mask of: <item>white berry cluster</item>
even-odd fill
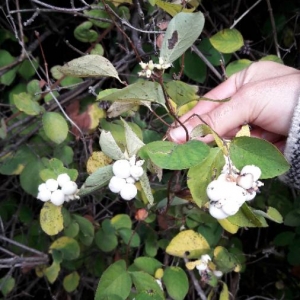
[[[202,276],[206,274],[212,273],[217,277],[222,277],[223,273],[222,271],[218,270],[211,270],[208,265],[211,260],[211,257],[207,254],[201,256],[200,260],[196,261],[198,262],[195,267],[199,272],[199,275]]]
[[[210,200],[209,208],[209,212],[215,219],[224,219],[237,213],[239,209],[245,201],[249,201],[254,199],[258,190],[263,184],[259,179],[261,175],[261,171],[260,168],[254,165],[245,165],[240,172],[234,167],[231,161],[227,157],[226,162],[221,173],[217,179],[210,182],[206,189],[207,195]]]
[[[123,199],[128,201],[133,199],[137,194],[137,189],[134,182],[138,181],[144,172],[142,166],[144,162],[143,160],[136,161],[136,157],[134,156],[129,159],[130,160],[123,159],[115,161],[113,165],[113,169],[114,176],[110,180],[108,187],[114,193],[120,193],[120,195]]]
[[[54,179],[48,179],[46,182],[39,185],[37,199],[38,199],[44,202],[49,201],[55,205],[58,206],[62,205],[65,201],[67,202],[75,199],[79,199],[79,195],[76,195],[78,188],[76,182],[72,181],[68,174],[64,173],[58,176],[56,180]]]
[[[159,59],[159,63],[157,64],[153,63],[153,62],[151,59],[148,63],[142,62],[139,63],[142,69],[142,71],[137,73],[141,77],[145,77],[150,78],[154,69],[161,70],[163,70],[171,67],[171,65],[170,63],[166,63],[163,58],[160,57]]]

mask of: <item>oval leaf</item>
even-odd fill
[[[69,293],[75,291],[79,283],[80,278],[79,274],[75,271],[70,274],[64,277],[63,282],[64,289]]]
[[[223,53],[232,53],[238,50],[244,45],[244,41],[242,36],[240,32],[238,30],[234,29],[224,29],[213,35],[210,39],[210,41],[214,48]]]
[[[154,164],[162,168],[172,170],[179,170],[186,169],[201,163],[205,159],[209,153],[209,148],[206,144],[199,141],[193,140],[195,141],[190,141],[184,144],[176,144],[172,142],[157,141],[150,143],[143,147],[140,151],[140,156],[143,158],[147,158],[147,155],[154,163]]]
[[[46,135],[49,139],[57,144],[59,144],[63,142],[66,138],[68,134],[68,126],[66,120],[59,113],[53,112],[46,112],[43,116],[43,127]]]
[[[204,237],[200,234],[192,230],[183,230],[173,238],[170,243],[167,247],[166,252],[171,255],[184,258],[199,258],[203,254],[207,252],[210,248],[209,244]]]
[[[186,294],[187,295],[189,287],[189,282],[186,273],[179,267],[168,267],[164,270],[164,274],[162,280],[165,286],[170,297],[175,300],[181,300],[185,299]]]
[[[205,20],[203,14],[200,12],[194,13],[190,13],[180,12],[171,20],[167,28],[162,45],[161,50],[160,56],[164,59],[166,63],[172,63],[186,51],[194,43],[201,33],[204,25]]]
[[[61,252],[64,260],[73,260],[79,257],[80,253],[80,248],[78,242],[74,239],[69,237],[63,236],[53,242],[50,247],[49,250],[50,254],[53,250],[57,250]]]
[[[237,137],[239,138],[234,138],[230,146],[230,156],[235,165],[238,169],[242,169],[246,165],[252,165],[254,164],[260,167],[262,174],[260,178],[263,179],[275,177],[280,175],[284,173],[289,169],[289,165],[284,157],[278,149],[272,144],[264,140],[258,138],[248,137]]]
[[[23,92],[23,93],[13,95],[13,101],[17,108],[19,110],[23,112],[28,115],[33,115],[31,116],[37,115],[42,112],[42,108],[35,100],[34,102],[33,96],[27,93]]]
[[[51,202],[46,202],[43,207],[40,213],[40,223],[41,227],[45,233],[51,236],[54,235],[58,234],[59,232],[63,230],[63,216],[61,210],[62,207],[53,205]]]
[[[69,62],[63,66],[59,68],[59,71],[64,74],[76,77],[113,77],[117,79],[122,82],[119,77],[117,71],[111,62],[104,57],[99,55],[91,54],[92,55],[87,55],[73,60]]]

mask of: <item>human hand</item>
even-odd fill
[[[300,71],[296,69],[273,62],[265,61],[260,61],[252,64],[247,68],[231,76],[224,82],[203,96],[212,99],[222,99],[230,97],[229,101],[220,103],[208,101],[201,101],[189,112],[179,119],[190,133],[195,126],[203,123],[197,115],[222,137],[229,138],[233,137],[243,124],[247,124],[251,125],[251,136],[259,137],[275,144],[278,148],[282,150],[286,137],[288,134],[294,110],[297,104],[300,93]],[[179,143],[184,143],[186,140],[186,132],[182,127],[177,124],[173,124],[168,134],[170,140]],[[199,139],[204,142],[209,142],[213,140],[212,135]]]

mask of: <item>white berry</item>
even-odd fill
[[[235,202],[240,206],[246,201],[247,193],[247,191],[241,187],[236,185],[234,185],[229,192],[229,189],[226,193],[225,197],[230,201]]]
[[[62,173],[64,174],[60,174],[57,178],[57,181],[60,187],[61,187],[67,182],[71,181],[71,179],[69,175],[65,173]]]
[[[120,194],[120,195],[123,199],[128,201],[134,199],[137,194],[137,189],[135,185],[134,184],[126,183],[124,187],[121,189]]]
[[[223,182],[217,180],[213,180],[215,181],[210,182],[206,189],[207,196],[208,196],[211,201],[217,201],[222,197],[223,193],[222,189],[223,185],[222,184]]]
[[[236,181],[239,186],[245,189],[249,189],[253,186],[254,178],[253,180],[253,175],[250,173],[244,173],[246,174],[242,174],[238,176]]]
[[[222,209],[224,213],[231,216],[232,215],[236,214],[238,211],[240,207],[241,206],[237,203],[239,202],[234,201],[234,199],[227,199],[223,205],[221,209]]]
[[[78,188],[77,184],[73,181],[69,181],[65,183],[64,183],[62,187],[62,192],[66,195],[72,195],[76,192]]]
[[[58,189],[54,191],[51,195],[51,199],[50,199],[53,204],[57,206],[59,206],[63,204],[65,199],[65,196],[63,192],[61,191],[63,190]]]
[[[37,200],[38,199],[44,202],[49,201],[51,197],[51,192],[47,189],[45,189],[41,191],[40,190],[37,196]]]
[[[130,176],[130,164],[128,160],[121,159],[123,160],[117,160],[113,165],[113,172],[116,177],[121,178],[126,178]]]
[[[214,205],[210,205],[209,210],[209,214],[210,212],[211,216],[217,219],[224,219],[228,217],[230,215],[228,215],[220,208],[218,208]]]
[[[111,191],[111,192],[115,193],[119,193],[124,186],[125,186],[126,182],[126,180],[125,179],[114,176],[110,179],[109,185],[108,186]]]
[[[223,276],[223,272],[219,270],[214,270],[213,272],[215,276],[219,278]]]
[[[144,171],[142,167],[140,166],[138,166],[134,165],[136,166],[131,166],[130,171],[130,175],[137,180],[143,175]]]
[[[251,173],[253,176],[253,180],[256,181],[260,178],[261,174],[261,172],[260,168],[254,165],[247,165],[243,167],[241,171],[241,174],[246,174]]]
[[[41,192],[45,190],[48,190],[47,185],[44,183],[40,184],[38,187],[38,191]]]
[[[46,184],[46,185],[48,189],[49,190],[53,192],[54,191],[58,189],[58,182],[54,179],[48,179],[45,184]]]
[[[127,178],[126,177],[126,182],[129,183],[133,184],[137,181],[131,176]]]

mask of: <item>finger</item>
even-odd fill
[[[271,143],[275,143],[286,138],[282,136],[282,135],[271,132],[264,130],[261,128],[256,128],[252,130],[251,131],[251,136],[253,137],[257,137],[266,140]]]

